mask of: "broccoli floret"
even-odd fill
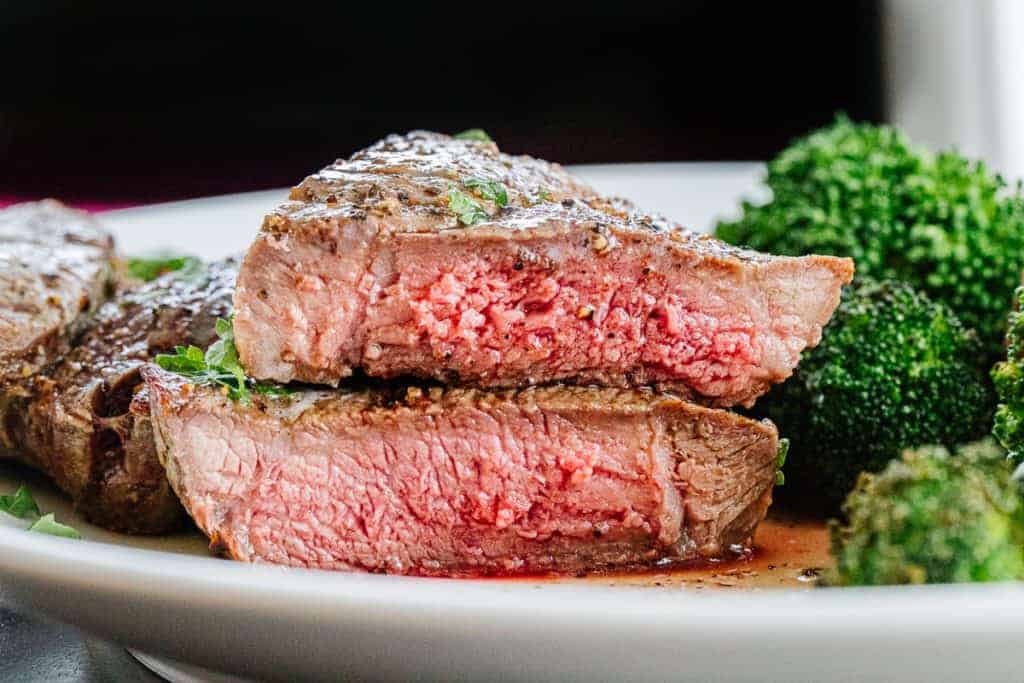
[[[953,457],[944,447],[930,446],[906,452],[901,459],[893,460],[879,475],[863,474],[843,506],[846,523],[832,522],[832,552],[836,566],[824,577],[827,585],[875,585],[1017,580],[1024,576],[1024,510],[1019,485],[1011,476],[1012,466],[1001,449],[989,440],[961,448]]]
[[[792,255],[818,253],[854,257],[859,275],[904,280],[952,308],[964,325],[977,330],[984,346],[983,365],[990,365],[1000,357],[1008,306],[1024,265],[1024,203],[1019,186],[1011,193],[1002,178],[990,172],[981,162],[968,161],[953,151],[935,155],[912,145],[904,135],[890,127],[853,123],[841,116],[832,125],[795,142],[768,165],[767,184],[774,198],[761,207],[745,202],[740,220],[720,223],[715,232],[722,240],[773,253]]]
[[[995,417],[993,432],[998,441],[1007,449],[1008,455],[1014,462],[1021,464],[1024,460],[1024,314],[1020,311],[1024,303],[1024,286],[1016,291],[1017,310],[1010,314],[1007,338],[1007,359],[995,365],[992,371],[992,377],[1000,402]]]
[[[768,394],[754,411],[773,420],[791,443],[786,472],[787,486],[782,495],[790,500],[835,510],[853,486],[861,470],[878,471],[907,448],[934,443],[952,446],[979,438],[989,432],[995,397],[985,372],[974,364],[980,349],[976,334],[965,329],[947,306],[933,301],[904,282],[859,280],[846,290],[820,345],[806,354],[791,379]]]

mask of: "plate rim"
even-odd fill
[[[621,617],[642,611],[647,627],[654,623],[684,627],[698,620],[704,625],[727,623],[731,631],[760,632],[764,620],[785,628],[811,627],[816,630],[843,622],[837,632],[847,633],[859,626],[877,628],[880,618],[928,627],[930,633],[968,628],[988,630],[998,620],[1024,627],[1024,582],[828,588],[804,590],[781,588],[707,590],[667,589],[645,586],[613,586],[548,581],[543,578],[479,579],[427,578],[321,570],[237,562],[231,560],[125,546],[83,539],[75,540],[32,534],[13,526],[0,526],[0,575],[47,582],[68,590],[95,593],[114,588],[143,600],[192,599],[204,602],[245,601],[248,607],[273,613],[298,609],[300,613],[372,609],[436,614],[439,607],[456,619],[467,616],[502,618],[524,612],[547,619],[563,617],[595,624],[613,622],[621,629]],[[458,600],[440,599],[457,594]]]

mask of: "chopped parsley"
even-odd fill
[[[163,252],[159,252],[146,256],[127,259],[127,272],[131,277],[145,281],[151,281],[167,273],[180,271],[183,275],[187,275],[203,265],[201,261],[193,256]]]
[[[206,351],[194,346],[177,346],[174,354],[158,354],[155,359],[156,364],[166,370],[187,377],[197,384],[219,386],[231,399],[246,405],[251,405],[251,391],[268,395],[289,395],[294,391],[282,385],[261,383],[247,378],[239,360],[233,329],[232,320],[217,319],[215,330],[218,338]]]
[[[526,197],[527,202],[531,205],[535,205],[544,202],[552,201],[553,197],[551,193],[546,189],[542,187],[538,187],[536,193],[532,195],[527,194]]]
[[[486,220],[490,217],[481,204],[470,196],[453,186],[450,186],[448,192],[448,202],[449,208],[457,217],[462,224],[468,227]]]
[[[49,513],[37,519],[29,528],[27,531],[74,539],[81,539],[80,534],[73,527],[60,523],[56,521],[53,513]]]
[[[491,181],[477,177],[470,177],[462,182],[468,188],[475,191],[483,198],[494,202],[497,206],[502,207],[507,206],[508,202],[507,190],[502,183],[495,181]]]
[[[56,521],[53,512],[42,516],[37,503],[28,488],[22,483],[14,494],[0,495],[0,511],[19,519],[32,518],[36,519],[27,531],[68,538],[77,539],[81,538],[80,534],[72,527]]]
[[[492,138],[483,130],[479,128],[472,128],[453,135],[454,139],[465,140],[469,140],[483,142],[493,142]]]
[[[0,495],[0,511],[15,517],[21,519],[30,513],[37,517],[41,514],[37,504],[27,487],[21,484],[14,494]]]
[[[775,484],[780,486],[785,484],[785,476],[782,468],[785,464],[787,459],[790,443],[788,438],[779,439],[776,463]]]

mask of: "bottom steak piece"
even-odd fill
[[[596,571],[717,557],[749,544],[771,501],[779,443],[775,426],[647,390],[557,387],[496,391],[410,387],[331,391],[307,390],[288,396],[253,396],[252,405],[240,405],[221,393],[150,365],[141,370],[148,389],[133,402],[132,410],[149,414],[159,454],[178,497],[215,548],[238,560],[327,569],[444,576]]]

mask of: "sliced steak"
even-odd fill
[[[771,500],[778,441],[775,426],[643,389],[552,387],[494,391],[411,387],[342,391],[310,390],[286,397],[257,396],[248,408],[221,394],[150,365],[143,368],[149,403],[134,408],[150,416],[160,455],[171,483],[192,517],[217,548],[238,560],[330,569],[433,575],[589,571],[720,556],[736,545],[749,543]]]
[[[237,264],[228,261],[201,269],[184,278],[172,273],[107,303],[98,312],[93,326],[60,364],[22,384],[18,391],[0,391],[1,456],[15,457],[47,473],[75,502],[77,508],[93,522],[111,529],[135,533],[161,533],[179,526],[185,518],[182,509],[169,486],[156,454],[149,422],[129,412],[129,405],[141,382],[138,369],[157,353],[171,351],[175,346],[192,344],[206,348],[215,338],[215,319],[229,315]]]
[[[854,269],[851,260],[824,256],[776,257],[740,250],[636,211],[624,203],[602,198],[554,164],[501,154],[492,143],[456,140],[429,132],[389,138],[304,180],[292,193],[292,200],[270,213],[243,263],[235,297],[237,342],[244,366],[255,377],[283,382],[294,380],[334,385],[357,368],[378,377],[414,376],[483,387],[523,386],[554,381],[619,386],[654,384],[715,406],[749,405],[773,384],[789,376],[804,348],[815,345]],[[466,228],[447,206],[450,186],[470,195],[467,178],[501,182],[507,194],[507,207],[476,197],[491,217]]]
[[[113,238],[86,213],[71,209],[54,200],[15,205],[0,211],[0,386],[31,376],[67,351],[72,338],[83,330],[89,316],[110,294],[113,288]]]

